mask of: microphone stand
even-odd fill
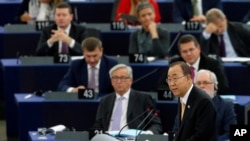
[[[152,117],[143,127],[140,131],[136,136],[135,141],[137,141],[138,137],[141,133],[149,124],[150,122],[151,124],[151,122],[154,118],[158,116],[159,111],[156,111]]]

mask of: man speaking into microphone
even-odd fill
[[[96,121],[93,126],[93,128],[97,128],[106,131],[117,131],[129,129],[137,129],[146,130],[147,133],[152,134],[158,134],[162,133],[162,129],[161,122],[160,118],[157,116],[152,119],[155,110],[155,106],[152,97],[146,94],[141,93],[134,90],[131,87],[133,81],[132,68],[129,66],[123,64],[119,64],[110,69],[109,73],[112,85],[114,89],[114,92],[102,98],[99,105],[96,117]],[[144,128],[145,124],[147,126]]]

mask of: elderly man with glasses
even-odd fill
[[[236,124],[236,115],[234,111],[234,107],[232,102],[223,99],[218,95],[216,94],[218,90],[218,83],[216,75],[212,72],[208,70],[207,70],[202,69],[198,71],[197,76],[195,80],[195,85],[205,91],[212,99],[214,103],[217,114],[217,121],[216,123],[218,138],[219,141],[229,140],[229,133],[230,125]]]

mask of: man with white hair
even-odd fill
[[[215,74],[208,70],[202,69],[198,71],[197,76],[195,80],[195,85],[205,91],[212,99],[214,103],[217,114],[217,131],[218,139],[220,141],[229,139],[229,133],[230,125],[235,124],[236,124],[236,115],[234,111],[234,107],[232,102],[223,99],[218,95],[216,94],[218,89],[218,82]]]

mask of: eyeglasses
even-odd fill
[[[166,79],[166,82],[169,83],[174,82],[174,83],[179,79],[183,77],[185,77],[185,74],[184,76],[171,78]]]
[[[123,82],[131,77],[126,76],[128,77],[122,76],[123,77],[113,76],[115,77],[111,77],[112,81],[118,82],[117,81],[119,80]]]
[[[203,85],[201,84],[205,85],[209,85],[214,83],[212,82],[205,81],[201,82],[197,82],[194,84],[199,85]]]

